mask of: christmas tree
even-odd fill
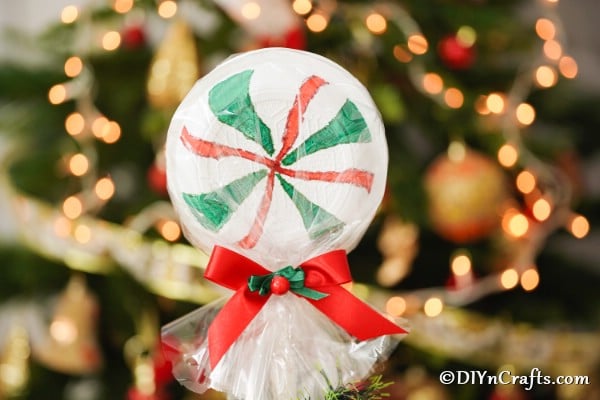
[[[590,229],[600,220],[597,175],[600,141],[592,134],[599,122],[600,95],[581,84],[577,61],[571,54],[562,6],[555,0],[538,1],[412,0],[385,3],[316,1],[107,0],[63,8],[50,27],[32,36],[17,28],[3,32],[5,55],[0,61],[0,155],[3,165],[0,181],[0,247],[3,263],[0,285],[0,399],[118,399],[143,400],[224,398],[219,393],[193,394],[175,383],[159,340],[160,326],[222,295],[202,277],[209,256],[188,245],[167,194],[164,141],[171,116],[194,82],[233,53],[266,47],[288,47],[322,54],[352,72],[368,88],[384,120],[390,160],[385,200],[362,242],[349,256],[354,280],[353,293],[409,323],[410,333],[370,381],[343,388],[330,381],[330,399],[463,399],[600,399],[598,366],[600,356],[597,236]],[[573,384],[552,384],[531,378],[539,370],[541,378],[573,377]]]

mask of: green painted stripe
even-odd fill
[[[250,194],[254,188],[267,174],[267,170],[262,170],[252,173],[233,181],[225,186],[215,191],[201,194],[193,194],[183,193],[183,198],[194,214],[201,225],[210,230],[215,232],[221,229],[238,207]]]
[[[338,234],[345,223],[319,206],[315,204],[308,199],[292,185],[277,174],[277,177],[282,187],[286,193],[294,203],[301,216],[304,225],[311,239],[315,239],[326,234]]]
[[[351,143],[362,143],[371,141],[371,135],[364,119],[362,115],[354,103],[347,99],[345,103],[341,108],[337,115],[326,126],[309,137],[305,141],[283,158],[282,164],[287,166],[291,165],[301,158],[315,152],[342,144]]]
[[[247,70],[230,77],[214,86],[209,93],[209,105],[218,120],[234,128],[243,133],[245,137],[258,143],[269,155],[273,155],[274,149],[270,128],[263,122],[256,112],[249,93],[249,83],[254,70]]]

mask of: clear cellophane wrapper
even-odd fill
[[[365,341],[358,341],[305,300],[291,293],[278,296],[271,296],[265,305],[223,357],[212,371],[210,366],[207,333],[209,326],[227,299],[221,299],[207,305],[165,326],[162,331],[163,343],[168,350],[167,355],[173,365],[174,376],[182,385],[195,392],[201,393],[210,388],[228,393],[230,400],[251,400],[324,399],[327,392],[344,385],[357,382],[367,377],[377,363],[386,359],[397,344],[401,337],[388,335]]]

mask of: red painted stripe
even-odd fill
[[[243,239],[238,242],[238,244],[241,248],[248,249],[252,248],[255,246],[262,235],[264,227],[264,223],[270,207],[272,200],[274,185],[275,171],[271,170],[268,176],[265,192],[259,207],[257,215],[249,232]]]
[[[314,180],[337,183],[342,183],[351,184],[355,186],[362,187],[370,193],[372,186],[374,174],[364,170],[354,169],[348,169],[340,172],[334,171],[321,172],[317,171],[299,171],[281,167],[279,167],[276,171],[294,178],[309,180]]]
[[[319,89],[319,88],[328,83],[320,77],[313,75],[306,80],[299,89],[299,93],[296,97],[294,102],[288,114],[285,131],[282,140],[283,142],[282,147],[276,158],[277,163],[281,161],[291,148],[297,139],[299,132],[300,117],[303,116],[308,105]]]
[[[217,159],[234,156],[235,157],[239,157],[260,163],[270,168],[274,167],[274,162],[270,159],[246,150],[235,148],[225,145],[212,142],[197,138],[191,135],[185,126],[184,126],[181,133],[181,139],[185,146],[199,156]]]

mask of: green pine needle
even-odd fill
[[[381,391],[394,383],[392,382],[383,382],[381,374],[368,379],[368,381],[336,388],[335,389],[329,384],[331,389],[325,396],[325,400],[378,400],[389,397],[389,393],[382,393]]]

